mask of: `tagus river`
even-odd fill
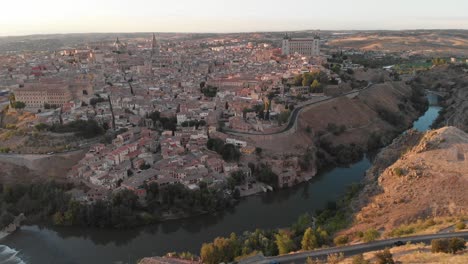
[[[215,215],[207,215],[199,216],[188,219],[168,221],[160,224],[148,227],[123,231],[79,228],[66,228],[26,226],[0,241],[0,263],[55,264],[68,263],[72,264],[135,263],[141,258],[150,256],[161,255],[173,251],[189,251],[198,253],[202,243],[211,241],[218,236],[226,236],[233,232],[238,233],[256,228],[269,229],[287,226],[293,222],[302,214],[324,208],[328,201],[335,201],[344,195],[347,186],[362,181],[366,170],[372,165],[368,158],[364,159],[346,168],[337,168],[323,172],[309,182],[284,190],[245,198],[234,208]],[[429,95],[430,107],[413,125],[416,130],[426,131],[437,117],[441,108],[437,106],[437,97]]]

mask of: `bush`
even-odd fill
[[[455,237],[456,238],[444,239],[435,239],[431,241],[431,251],[434,253],[440,253],[438,252],[446,253],[450,253],[454,254],[459,251],[466,249],[465,241],[463,238],[459,238]]]
[[[400,237],[406,235],[412,234],[415,232],[415,228],[411,226],[402,226],[395,229],[390,232],[389,236],[394,237]]]
[[[364,256],[362,255],[364,254],[360,254],[355,256],[352,258],[352,264],[369,264],[370,262],[369,260],[365,260]]]
[[[383,251],[376,253],[375,256],[377,260],[376,263],[379,264],[394,264],[395,262],[393,259],[393,257],[389,249],[388,248]]]
[[[367,243],[367,242],[371,242],[379,238],[380,237],[380,233],[375,229],[371,228],[364,232],[363,237],[363,241]]]
[[[344,235],[340,235],[340,236],[335,237],[333,241],[335,245],[340,246],[347,244],[349,241],[349,240],[348,236]]]
[[[461,221],[460,221],[458,222],[457,222],[455,226],[456,230],[462,230],[466,228],[466,226],[465,222]]]
[[[49,126],[48,125],[43,123],[38,123],[40,124],[35,125],[35,129],[39,131],[41,131],[49,129]]]
[[[330,264],[337,264],[344,260],[344,253],[332,253],[327,256],[327,263]]]
[[[404,170],[402,168],[396,167],[398,168],[394,168],[393,171],[397,176],[403,176],[404,174]]]

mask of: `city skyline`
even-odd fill
[[[207,32],[219,33],[242,32],[310,30],[314,29],[329,30],[392,30],[415,29],[468,29],[467,2],[462,3],[454,0],[448,0],[443,2],[415,0],[410,2],[401,0],[393,1],[391,5],[385,6],[386,2],[366,0],[351,1],[337,0],[333,4],[316,1],[293,0],[287,3],[278,0],[268,1],[264,0],[252,1],[217,1],[213,0],[193,1],[182,0],[175,2],[139,0],[129,1],[117,1],[103,0],[99,2],[88,0],[78,2],[53,0],[36,1],[28,0],[4,3],[5,10],[11,10],[0,17],[0,36],[65,33],[162,32],[192,32],[196,33]]]

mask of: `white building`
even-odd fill
[[[282,55],[288,55],[298,53],[305,56],[320,56],[320,39],[317,35],[313,38],[291,38],[286,35],[282,42]]]

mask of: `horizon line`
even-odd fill
[[[220,35],[227,34],[242,34],[265,33],[297,32],[311,31],[334,32],[354,32],[377,31],[396,31],[394,32],[403,31],[468,31],[468,29],[458,28],[445,28],[447,29],[439,28],[409,28],[407,29],[329,29],[325,30],[317,29],[308,29],[286,30],[270,30],[248,31],[231,31],[221,32],[209,31],[205,32],[201,31],[200,32],[178,31],[138,31],[126,32],[112,31],[104,32],[106,31],[86,32],[75,32],[61,33],[57,32],[51,33],[38,33],[28,34],[6,35],[0,34],[0,38],[17,37],[49,36],[50,35],[74,35],[97,34],[153,34],[151,33],[158,34],[216,34]]]

